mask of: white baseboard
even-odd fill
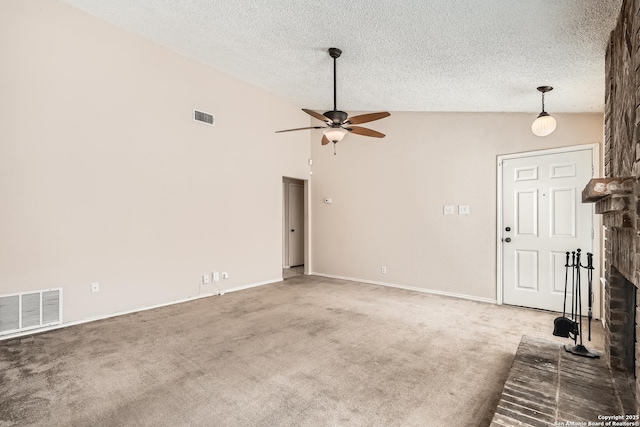
[[[275,279],[223,290],[220,292],[201,294],[165,303],[134,309],[103,315],[97,316],[60,324],[40,329],[30,330],[8,335],[0,336],[0,341],[11,339],[23,336],[32,335],[76,325],[102,320],[110,318],[149,310],[173,305],[205,298],[248,289],[282,281],[282,278]]]
[[[308,274],[312,275],[350,281],[395,288],[419,292],[462,299],[493,304],[497,304],[497,300],[493,299],[473,296],[448,292],[437,290],[414,287],[390,283],[340,276],[314,272]]]
[[[600,281],[601,285],[600,294],[601,299],[604,300],[606,291],[607,282],[605,278],[606,277],[600,277]],[[600,314],[601,320],[600,318],[603,328],[606,328],[606,316],[604,312],[601,312]]]
[[[274,279],[265,281],[237,287],[228,289],[222,292],[227,293],[234,292],[248,289],[275,283],[280,282],[284,279],[282,278],[278,278]]]

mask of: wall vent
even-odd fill
[[[213,115],[211,114],[200,111],[194,109],[194,120],[197,121],[201,122],[214,126],[215,124],[215,119]]]
[[[49,289],[45,290],[6,295],[0,296],[0,335],[8,334],[60,324],[62,321],[62,289]]]

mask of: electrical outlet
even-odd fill
[[[454,206],[452,205],[445,205],[443,211],[444,211],[444,215],[453,215],[454,213]]]
[[[206,284],[210,283],[211,278],[209,274],[206,274],[202,276],[202,283],[204,284]]]
[[[215,272],[212,274],[213,280],[214,282],[218,282],[220,279],[220,274],[219,272]]]
[[[382,266],[381,268],[381,272],[382,274],[386,274],[387,272],[386,266]]]
[[[470,211],[469,205],[459,205],[459,214],[462,215],[467,215],[471,212]]]
[[[94,293],[98,293],[100,291],[100,287],[99,282],[93,282],[91,285],[91,292]]]
[[[222,279],[225,279],[223,280],[229,279],[229,274],[227,272],[223,272],[222,275]]]

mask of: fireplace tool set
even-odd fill
[[[590,350],[583,345],[582,314],[581,269],[586,269],[587,273],[588,289],[588,341],[591,341],[591,333],[593,294],[593,254],[587,252],[587,265],[581,265],[581,250],[577,248],[577,251],[571,252],[571,264],[569,264],[570,258],[570,253],[566,251],[564,301],[563,310],[563,315],[554,320],[554,328],[553,335],[573,339],[575,345],[565,345],[565,350],[573,354],[592,358],[596,358],[600,356],[597,352]],[[567,297],[569,281],[569,271],[571,271],[571,315],[567,318]]]

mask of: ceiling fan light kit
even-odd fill
[[[546,92],[553,90],[553,88],[549,86],[541,86],[536,89],[542,93],[542,111],[536,119],[532,124],[531,129],[533,133],[537,136],[547,136],[554,132],[557,124],[555,119],[544,110],[544,96]]]
[[[334,103],[333,110],[325,112],[321,114],[309,109],[301,109],[306,113],[316,119],[324,122],[326,126],[315,126],[277,131],[276,133],[310,129],[323,129],[322,145],[326,145],[332,141],[334,144],[334,155],[335,153],[335,144],[341,141],[347,133],[352,133],[364,136],[380,138],[385,138],[384,134],[368,128],[353,125],[375,121],[390,116],[389,112],[381,112],[365,114],[349,118],[348,113],[337,109],[336,60],[343,52],[337,48],[329,48],[328,52],[334,63],[334,82],[333,93]]]
[[[346,134],[347,130],[340,128],[329,128],[325,130],[324,129],[323,133],[329,141],[330,142],[336,143],[341,141]]]

